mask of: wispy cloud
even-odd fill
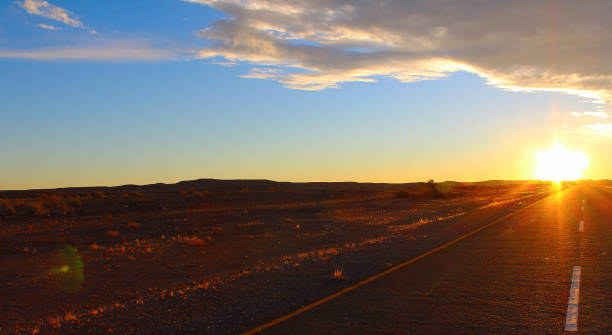
[[[600,134],[612,133],[612,123],[597,123],[595,124],[591,124],[585,125],[582,127],[587,128],[593,130]]]
[[[597,111],[593,112],[587,111],[588,112],[584,112],[584,114],[590,116],[600,118],[607,118],[610,116],[605,112],[601,111]]]
[[[49,30],[55,31],[60,30],[62,29],[60,28],[55,26],[44,24],[40,23],[42,24],[38,24],[38,26],[44,29]]]
[[[152,46],[143,41],[129,40],[119,41],[101,42],[94,44],[63,46],[25,50],[0,50],[0,58],[28,59],[35,60],[61,60],[88,61],[148,61],[177,59],[182,56],[183,51],[170,48]]]
[[[603,111],[586,111],[581,113],[579,112],[571,112],[571,115],[577,117],[588,116],[598,118],[608,118],[609,116],[607,112]]]
[[[255,70],[244,77],[275,80],[292,89],[321,89],[338,86],[347,81],[375,81],[377,76],[388,76],[404,82],[438,79],[460,70],[473,72],[487,79],[490,84],[512,90],[527,91],[556,91],[579,95],[598,102],[612,102],[612,37],[612,22],[608,16],[610,4],[607,0],[589,1],[589,6],[573,1],[546,0],[540,1],[484,2],[475,0],[457,1],[451,0],[358,2],[350,0],[289,1],[271,0],[183,0],[210,6],[229,15],[228,19],[220,20],[198,33],[202,37],[217,43],[199,52],[199,58],[225,59],[232,62],[282,67],[284,71],[272,74]],[[528,4],[527,10],[517,2]]]
[[[23,0],[23,2],[18,2],[18,4],[26,10],[30,14],[36,15],[57,21],[73,27],[83,27],[83,23],[74,17],[72,13],[63,8],[56,6],[45,1],[39,0]]]

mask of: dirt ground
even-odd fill
[[[103,333],[166,334],[239,333],[330,294],[474,229],[508,213],[545,197],[559,190],[549,183],[517,182],[378,184],[342,183],[280,183],[261,180],[243,181],[197,180],[172,184],[0,192],[0,334],[42,334]]]

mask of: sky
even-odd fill
[[[534,179],[536,154],[561,142],[568,149],[584,152],[590,160],[583,177],[597,179],[612,177],[610,104],[612,100],[612,1],[590,1],[588,6],[576,1],[375,1],[173,0],[141,1],[12,0],[0,2],[0,189],[19,189],[157,183],[204,178],[297,181],[407,182],[433,180]]]

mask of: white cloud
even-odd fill
[[[60,30],[62,29],[60,28],[55,26],[44,24],[40,23],[42,24],[38,24],[38,26],[44,29],[49,30],[55,31]]]
[[[608,118],[609,116],[607,112],[603,111],[586,111],[581,113],[579,112],[571,112],[571,115],[576,117],[589,116],[599,118]]]
[[[229,15],[228,19],[218,21],[197,34],[216,43],[197,53],[200,58],[223,58],[228,61],[282,67],[285,71],[273,74],[254,71],[245,77],[275,80],[287,87],[299,89],[321,89],[338,86],[346,81],[375,81],[377,76],[389,76],[405,82],[437,79],[459,70],[469,71],[482,76],[492,85],[519,91],[556,91],[579,95],[597,102],[612,102],[612,21],[608,19],[612,4],[606,0],[592,0],[587,7],[583,3],[567,0],[519,1],[435,0],[425,1],[281,0],[183,0],[213,7]]]
[[[72,14],[65,9],[54,5],[42,0],[23,0],[23,2],[18,2],[18,4],[26,10],[30,14],[36,15],[57,21],[73,27],[83,27],[83,24],[78,19],[74,18]]]
[[[591,116],[599,118],[607,118],[609,117],[607,113],[602,111],[599,111],[591,112],[588,111],[583,113],[586,115]]]
[[[600,134],[612,132],[612,123],[598,123],[594,124],[585,125],[582,127],[587,128],[593,130]]]

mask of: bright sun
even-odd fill
[[[564,148],[562,144],[556,143],[553,149],[539,152],[536,155],[537,164],[535,174],[536,179],[559,182],[562,181],[576,180],[582,178],[582,172],[587,168],[589,161],[587,155],[579,151],[569,151]]]

